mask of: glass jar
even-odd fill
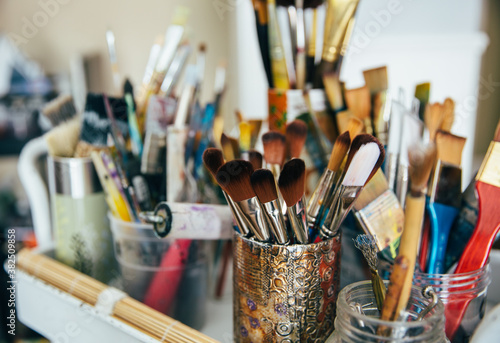
[[[380,314],[376,306],[375,298],[370,281],[360,281],[347,286],[340,292],[337,302],[337,316],[335,320],[335,332],[326,343],[330,343],[401,342],[443,343],[448,342],[445,335],[444,305],[440,302],[421,320],[417,320],[418,315],[428,306],[431,300],[424,298],[419,287],[412,286],[411,295],[407,309],[407,319],[404,321],[390,322],[379,319]],[[391,329],[391,337],[378,334],[379,328]]]
[[[469,341],[474,331],[485,314],[487,289],[491,281],[489,264],[482,268],[472,272],[456,274],[429,274],[416,271],[414,277],[414,284],[420,286],[431,285],[434,289],[445,307],[446,327],[446,334],[452,343],[470,342]]]

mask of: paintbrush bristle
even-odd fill
[[[286,136],[277,131],[269,131],[262,136],[263,147],[264,151],[264,158],[268,164],[276,164],[281,166],[283,163],[286,147]]]
[[[42,112],[45,117],[51,122],[52,127],[55,127],[65,121],[72,119],[77,113],[73,100],[73,97],[70,95],[61,95],[51,101],[45,105]]]
[[[235,159],[235,155],[234,153],[233,146],[229,137],[224,133],[222,133],[221,136],[220,141],[222,149],[225,159],[229,161]]]
[[[440,128],[444,131],[450,132],[454,122],[455,110],[455,102],[450,98],[446,98],[443,104],[443,120]]]
[[[216,175],[216,179],[221,188],[226,191],[235,202],[246,200],[254,197],[255,193],[251,185],[250,179],[253,172],[253,168],[250,162],[242,160],[232,160],[222,165],[218,170]]]
[[[250,150],[249,153],[249,160],[252,165],[254,170],[261,169],[262,167],[263,161],[263,157],[261,153],[255,150]]]
[[[51,156],[64,157],[73,157],[75,153],[76,147],[79,140],[81,127],[81,121],[79,117],[74,117],[74,118],[63,123],[57,126],[45,134],[45,139],[47,143],[48,152]]]
[[[348,152],[351,142],[350,134],[348,130],[342,134],[338,136],[334,144],[327,168],[332,171],[337,172],[340,168],[341,164]]]
[[[351,138],[352,139],[358,135],[363,131],[364,126],[361,120],[355,117],[353,117],[349,119],[347,127],[347,132],[348,130]]]
[[[365,82],[372,95],[379,93],[388,89],[388,75],[386,66],[382,66],[382,67],[366,70],[363,71]]]
[[[424,121],[427,128],[429,132],[429,137],[431,141],[435,140],[436,133],[440,128],[443,122],[443,116],[444,112],[443,110],[444,108],[442,104],[438,103],[431,104],[427,104],[424,114]]]
[[[364,208],[382,194],[388,189],[389,189],[387,180],[384,174],[381,169],[378,169],[372,179],[368,182],[366,184],[362,191],[359,195],[354,204],[354,208],[359,211]]]
[[[409,159],[409,166],[408,170],[409,172],[411,195],[418,197],[425,193],[425,192],[430,174],[436,160],[436,149],[435,144],[431,142],[428,146],[417,145],[410,148],[408,153]]]
[[[355,89],[346,90],[344,94],[347,106],[353,115],[358,118],[362,120],[370,118],[371,108],[371,98],[370,91],[367,86],[364,86],[359,88]]]
[[[460,167],[461,165],[462,152],[467,138],[454,135],[448,132],[442,131],[441,130],[436,133],[436,139],[437,159],[450,164]]]
[[[294,205],[301,199],[304,194],[305,186],[305,164],[303,160],[299,159],[292,159],[284,165],[279,177],[278,184],[280,191],[287,206],[290,207]]]
[[[295,120],[287,125],[286,130],[286,138],[287,154],[289,158],[299,158],[307,137],[307,127],[306,123],[301,120]]]
[[[342,184],[346,186],[364,186],[373,176],[381,165],[385,157],[385,151],[381,143],[374,136],[367,134],[361,134],[353,139],[345,167],[346,172]]]
[[[221,150],[216,148],[208,148],[204,151],[203,156],[203,161],[205,166],[212,175],[215,179],[216,178],[216,174],[218,169],[224,164],[224,159],[223,154]]]
[[[253,172],[251,176],[251,184],[254,191],[256,195],[261,203],[267,203],[278,199],[278,194],[277,192],[275,179],[273,174],[270,170],[266,169],[258,169]]]

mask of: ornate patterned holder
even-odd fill
[[[234,288],[233,292],[234,342],[324,342],[333,331],[337,296],[339,292],[340,268],[340,251],[341,243],[340,236],[314,244],[282,246],[258,242],[236,235],[234,247]]]

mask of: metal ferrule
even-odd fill
[[[270,238],[270,235],[267,223],[267,221],[264,216],[260,203],[256,197],[252,197],[252,198],[238,202],[234,202],[235,206],[240,212],[242,216],[247,223],[250,230],[258,241],[264,242],[268,242]]]
[[[224,190],[223,192],[224,196],[231,210],[236,223],[240,231],[240,234],[246,237],[249,237],[251,233],[247,223],[239,209],[235,204],[233,200],[230,197]]]
[[[409,179],[408,166],[400,164],[398,167],[396,185],[396,195],[402,207],[404,208],[405,204],[406,196],[408,189]]]
[[[141,174],[162,174],[164,169],[166,152],[166,135],[163,133],[159,133],[155,132],[146,134],[141,161]]]
[[[295,237],[295,242],[303,244],[308,244],[308,235],[307,226],[308,228],[306,210],[304,204],[304,196],[302,199],[298,201],[295,205],[287,208],[288,217],[292,231]]]
[[[397,170],[398,162],[398,155],[400,154],[394,153],[389,153],[386,160],[385,169],[384,171],[387,178],[388,184],[390,189],[394,190],[396,187]]]
[[[321,237],[324,239],[334,237],[338,232],[340,226],[352,207],[359,194],[363,188],[363,186],[345,186],[341,185],[337,193],[331,208],[320,230]]]
[[[48,168],[48,176],[49,186],[52,194],[70,195],[73,198],[82,198],[90,194],[102,192],[102,188],[91,158],[67,158],[48,156],[47,160]]]
[[[264,214],[267,218],[270,229],[275,239],[278,244],[285,244],[289,243],[289,239],[286,230],[286,226],[279,201],[277,199],[266,203],[262,203],[263,210]]]
[[[336,172],[329,169],[326,169],[323,173],[320,179],[316,188],[311,196],[307,209],[307,214],[310,226],[314,226],[322,205],[324,204],[331,190],[335,178]]]

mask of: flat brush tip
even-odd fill
[[[348,130],[337,137],[336,141],[335,141],[327,168],[335,172],[339,170],[343,160],[347,153],[349,149],[351,142],[351,138]]]
[[[367,183],[376,172],[381,165],[385,157],[385,151],[381,143],[374,136],[367,134],[360,134],[352,142],[348,157],[346,164],[346,174],[343,183],[344,185],[361,186]]]
[[[409,173],[411,192],[416,196],[420,196],[425,191],[431,171],[435,162],[437,153],[435,144],[432,143],[426,146],[417,145],[411,148],[408,153],[409,157]]]
[[[218,170],[216,175],[216,179],[218,183],[230,196],[233,200],[237,202],[249,199],[255,196],[255,193],[251,185],[250,179],[253,172],[253,168],[250,162],[242,160],[232,160],[222,165]]]
[[[302,197],[304,193],[305,185],[305,164],[303,160],[299,159],[292,159],[284,165],[279,177],[278,184],[281,193],[288,207],[295,205]]]
[[[270,170],[266,169],[258,169],[253,172],[251,176],[251,184],[254,191],[259,200],[263,203],[268,203],[268,202],[276,200],[278,197],[274,175]]]
[[[295,120],[286,126],[286,141],[288,148],[288,153],[290,158],[296,158],[300,157],[301,152],[306,140],[307,134],[307,125],[303,121],[299,120]]]
[[[249,153],[249,160],[255,170],[263,168],[262,167],[263,161],[263,157],[261,153],[255,150],[250,150]]]
[[[439,130],[436,134],[436,138],[437,159],[450,164],[457,166],[461,165],[462,152],[467,138],[454,135],[448,132],[443,131]]]

